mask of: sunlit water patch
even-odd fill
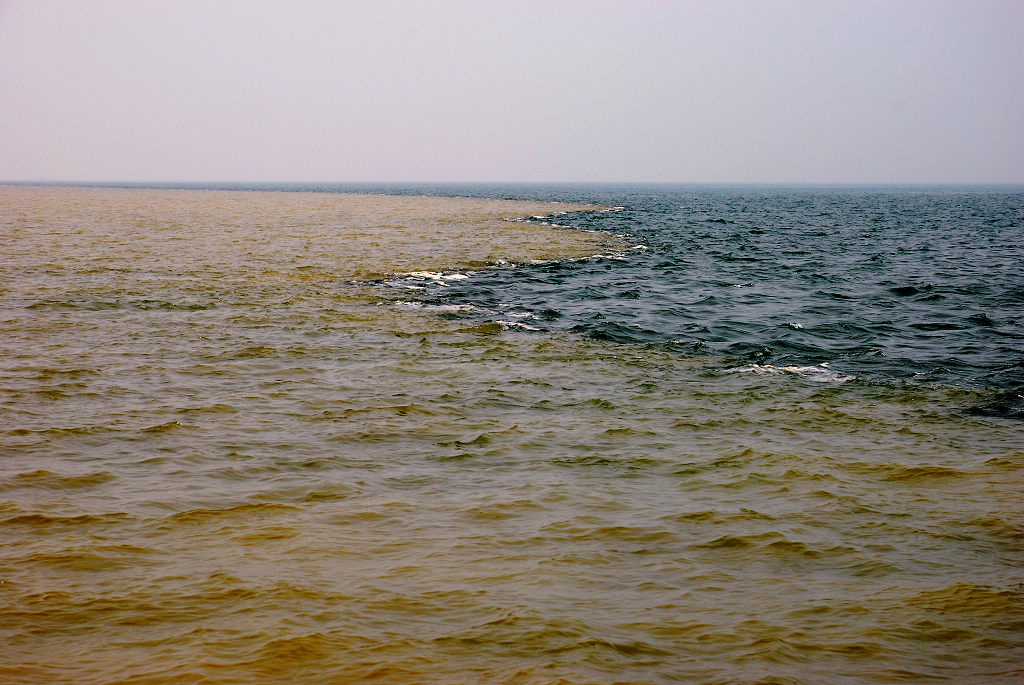
[[[877,193],[639,188],[476,187],[477,200],[300,193],[18,188],[0,190],[3,348],[0,506],[0,679],[23,682],[250,682],[287,681],[474,682],[1020,682],[1024,641],[1024,520],[1020,488],[1024,458],[1020,416],[1019,193]]]

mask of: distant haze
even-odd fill
[[[1024,182],[1024,1],[763,2],[519,1],[356,2],[0,0],[0,181],[610,181],[735,182]]]

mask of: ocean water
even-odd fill
[[[1024,674],[1024,194],[1020,188],[351,185],[195,188],[0,187],[0,682],[767,683],[1020,683]]]

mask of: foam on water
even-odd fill
[[[755,364],[737,369],[738,372],[747,372],[759,374],[792,374],[811,381],[842,383],[856,378],[839,373],[829,368],[827,361],[817,366],[775,366],[768,364],[763,365]]]

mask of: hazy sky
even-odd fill
[[[532,1],[450,0],[407,2],[153,0],[0,0],[0,180],[269,181],[1024,182],[1024,0],[966,0],[807,2]]]

